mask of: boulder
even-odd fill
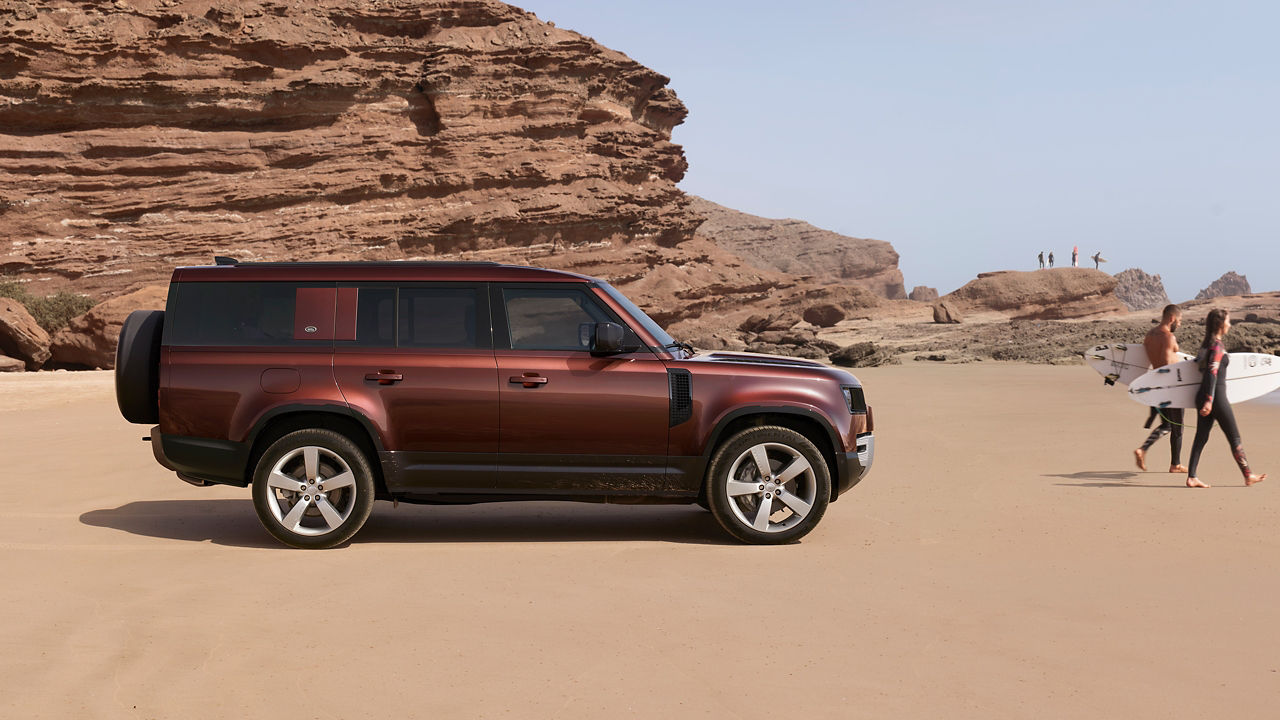
[[[758,333],[770,331],[782,331],[790,329],[801,321],[800,315],[792,312],[783,312],[766,316],[762,315],[753,315],[739,325],[738,329],[744,332]]]
[[[963,317],[959,310],[955,308],[954,304],[946,300],[940,300],[933,305],[933,319],[935,323],[958,323],[962,322]]]
[[[55,335],[52,342],[52,363],[62,366],[110,369],[114,367],[116,346],[123,323],[132,311],[142,309],[164,309],[167,295],[167,286],[159,285],[144,288],[97,305],[84,314],[72,319],[69,326]]]
[[[926,286],[917,286],[909,293],[909,299],[914,301],[923,302],[933,302],[939,299],[939,292],[934,288]]]
[[[50,357],[50,336],[35,320],[21,303],[10,298],[0,298],[0,352],[7,356],[22,360],[29,371],[39,369]]]
[[[21,372],[26,370],[26,363],[21,359],[0,355],[0,372]]]
[[[891,352],[871,342],[862,342],[846,346],[829,355],[830,361],[834,364],[849,367],[872,367],[891,364],[895,364],[899,362]]]
[[[838,306],[830,303],[821,303],[809,307],[805,309],[802,316],[804,320],[818,327],[826,328],[834,326],[846,318],[845,312]]]

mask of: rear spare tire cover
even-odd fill
[[[164,312],[157,310],[136,310],[129,315],[123,324],[117,347],[115,369],[115,385],[118,406],[123,417],[131,423],[153,424],[158,422],[158,395],[160,351]]]

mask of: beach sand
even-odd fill
[[[318,552],[286,550],[261,529],[245,489],[190,487],[153,462],[144,427],[126,424],[116,412],[110,373],[43,373],[0,377],[0,463],[7,472],[1,517],[0,717],[539,718],[1190,718],[1271,716],[1280,692],[1280,406],[1243,403],[1236,410],[1253,465],[1275,475],[1259,486],[1244,489],[1220,432],[1215,430],[1200,471],[1212,490],[1186,490],[1182,475],[1135,471],[1131,453],[1144,437],[1145,410],[1087,368],[978,363],[969,365],[907,365],[857,371],[876,411],[878,457],[871,476],[832,506],[819,528],[795,546],[751,547],[735,544],[697,507],[641,507],[543,503],[440,507],[377,505],[368,525],[347,548]],[[1168,459],[1164,440],[1150,454],[1155,469]]]

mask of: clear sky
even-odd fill
[[[795,217],[841,233],[890,241],[899,252],[907,286],[930,285],[948,293],[984,270],[1033,268],[1039,250],[1053,250],[1060,265],[1078,244],[1083,258],[1101,249],[1109,273],[1135,266],[1162,277],[1172,300],[1184,301],[1229,269],[1244,273],[1256,292],[1280,288],[1280,2],[910,0],[760,2],[752,0],[513,0],[546,21],[580,32],[672,78],[671,85],[691,112],[674,134],[691,162],[682,189],[736,209],[770,217]]]

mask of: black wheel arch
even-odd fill
[[[724,416],[711,432],[704,453],[703,479],[699,497],[705,499],[708,479],[706,474],[710,469],[710,458],[722,442],[744,429],[757,426],[774,425],[794,430],[807,438],[819,449],[827,465],[831,482],[831,502],[837,500],[840,472],[836,451],[841,445],[836,431],[822,414],[812,409],[793,406],[745,406],[734,410]]]
[[[373,472],[377,499],[391,499],[386,487],[381,458],[384,446],[376,428],[370,420],[362,414],[346,406],[331,404],[313,404],[298,403],[275,407],[259,418],[246,437],[246,444],[250,447],[245,471],[246,477],[250,477],[258,461],[272,443],[293,431],[309,428],[321,428],[328,429],[348,437],[365,453]]]

